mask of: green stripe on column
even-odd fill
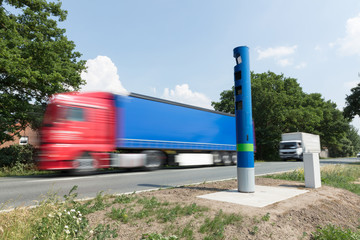
[[[254,151],[254,147],[253,144],[237,144],[237,151],[240,152],[249,152],[253,151],[252,152]]]

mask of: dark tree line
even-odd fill
[[[305,94],[296,79],[286,77],[282,74],[278,75],[270,71],[258,74],[251,72],[251,83],[253,114],[253,118],[255,125],[256,142],[257,146],[256,159],[271,160],[279,159],[278,148],[282,133],[291,132],[306,132],[320,135],[322,149],[327,148],[331,156],[335,157],[346,156],[351,156],[360,150],[360,137],[356,129],[350,125],[349,120],[343,116],[343,112],[336,108],[336,104],[330,101],[327,101],[318,93]],[[223,91],[220,95],[220,102],[211,102],[215,110],[234,113],[234,89]]]

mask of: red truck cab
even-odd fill
[[[71,93],[64,93],[53,96],[48,105],[44,118],[43,126],[41,130],[41,151],[39,165],[40,170],[67,170],[74,169],[87,171],[93,169],[110,167],[108,152],[115,151],[115,108],[113,98],[113,94],[102,92],[80,93],[73,92]]]

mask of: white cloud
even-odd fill
[[[198,92],[194,92],[190,89],[188,84],[183,84],[181,85],[176,85],[174,89],[165,88],[162,97],[163,98],[174,101],[192,105],[202,107],[209,109],[213,109],[211,105],[211,101],[207,96],[203,94]]]
[[[282,46],[273,48],[269,48],[264,50],[257,49],[258,56],[258,60],[260,60],[270,58],[274,59],[278,65],[284,67],[293,65],[293,61],[289,56],[293,55],[297,49],[297,45],[295,45],[291,47]]]
[[[307,63],[306,62],[302,62],[294,67],[297,69],[302,69],[306,67],[307,65]]]
[[[322,51],[322,47],[320,45],[316,45],[314,48],[315,51]]]
[[[360,57],[360,15],[359,13],[356,17],[348,19],[346,25],[346,33],[345,37],[337,40],[336,45],[339,45],[339,49],[340,54],[345,55],[359,55]]]
[[[86,80],[86,85],[82,87],[81,91],[104,91],[116,93],[121,94],[128,94],[127,90],[123,87],[117,72],[117,68],[110,58],[106,56],[98,56],[94,59],[90,59],[86,62],[87,72],[83,71],[81,74],[82,79]]]
[[[293,64],[291,59],[281,59],[277,60],[277,62],[280,66],[284,67],[289,66]]]
[[[257,51],[259,55],[258,58],[259,60],[269,58],[279,59],[284,57],[287,56],[294,54],[297,48],[297,45],[295,45],[291,47],[282,46],[273,48],[270,48],[263,50],[258,49]]]

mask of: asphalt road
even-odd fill
[[[181,185],[186,185],[208,181],[213,181],[227,179],[236,178],[236,166],[214,166],[212,167],[182,168],[176,168],[164,169],[150,172],[146,171],[136,171],[132,172],[122,171],[111,172],[79,177],[61,175],[18,177],[12,177],[0,178],[0,210],[21,206],[35,205],[48,196],[55,193],[59,196],[67,194],[73,186],[78,185],[78,198],[88,198],[93,197],[100,192],[111,194],[127,193],[137,191],[149,190],[159,188],[173,187]],[[260,162],[255,164],[255,172],[256,176],[272,173],[287,171],[303,167],[303,162]],[[360,162],[357,158],[348,158],[346,159],[333,159],[321,160],[321,164],[331,164]]]

